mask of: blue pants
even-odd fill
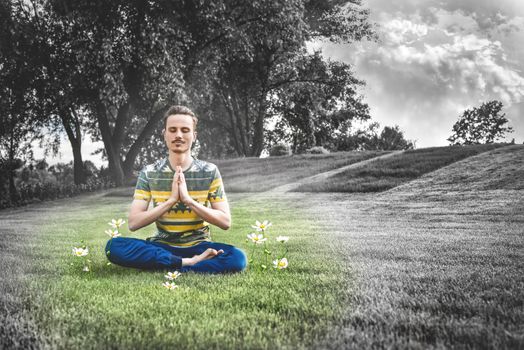
[[[170,246],[170,245],[158,242],[152,242],[136,238],[118,237],[108,241],[106,248],[106,254],[109,252],[108,258],[112,263],[126,267],[146,269],[169,269],[178,270],[182,272],[192,271],[202,273],[214,273],[237,272],[244,270],[247,264],[246,255],[239,249],[231,245],[221,243],[209,242],[202,242],[193,246],[185,247]],[[208,248],[212,248],[217,250],[221,249],[225,252],[218,255],[213,258],[202,261],[192,266],[186,266],[182,267],[182,258],[189,258],[202,253]]]

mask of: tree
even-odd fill
[[[74,24],[66,17],[62,17],[50,10],[47,2],[34,5],[40,10],[32,17],[38,28],[37,34],[40,46],[39,57],[41,67],[45,69],[45,76],[38,90],[40,105],[48,117],[46,121],[46,127],[50,132],[50,137],[45,139],[47,146],[46,151],[51,149],[56,155],[64,130],[71,145],[73,155],[74,179],[75,184],[85,183],[87,178],[85,173],[81,150],[82,142],[82,134],[87,128],[87,121],[90,113],[88,106],[90,99],[90,93],[88,83],[78,68],[78,61],[76,55],[74,41]]]
[[[245,7],[245,3],[234,1],[191,1],[175,2],[165,1],[153,2],[144,0],[130,1],[119,0],[109,1],[97,0],[71,3],[60,0],[49,0],[51,10],[72,23],[71,43],[77,53],[78,67],[85,81],[89,82],[91,100],[89,106],[93,116],[89,126],[94,138],[103,140],[104,146],[103,154],[108,158],[110,172],[117,185],[123,184],[124,178],[130,176],[139,153],[144,145],[157,129],[167,108],[174,103],[188,103],[187,82],[195,77],[193,72],[200,69],[221,45],[220,41],[246,23],[259,20],[258,16],[254,18],[236,16],[243,11],[229,11]]]
[[[415,148],[415,142],[406,139],[402,130],[396,125],[393,127],[385,126],[379,134],[379,130],[380,125],[376,122],[373,122],[364,128],[360,128],[354,131],[350,131],[344,135],[336,138],[332,148],[338,151],[361,150],[406,150]]]
[[[403,131],[399,128],[398,124],[393,127],[385,126],[377,140],[377,149],[382,150],[403,150],[414,149],[414,142],[405,139]]]
[[[85,125],[87,111],[86,106],[89,95],[87,87],[88,82],[81,74],[76,56],[72,21],[65,17],[58,16],[50,8],[50,2],[46,0],[11,0],[6,3],[11,8],[13,33],[18,33],[12,40],[12,45],[16,45],[16,51],[11,50],[8,54],[12,59],[19,57],[25,70],[29,74],[29,79],[23,79],[23,83],[17,82],[32,91],[33,104],[31,110],[38,115],[41,126],[45,127],[45,135],[39,135],[41,142],[45,147],[45,155],[51,152],[56,154],[61,141],[61,137],[65,131],[72,148],[74,160],[74,178],[76,184],[84,183],[86,179],[84,172],[81,150],[82,138],[82,129]],[[36,128],[32,124],[33,133],[43,131]],[[24,27],[23,31],[15,30],[15,26]],[[23,45],[23,41],[30,41],[32,45]],[[29,107],[27,100],[24,107]]]
[[[35,28],[25,15],[22,2],[15,6],[10,2],[0,2],[0,21],[2,25],[0,30],[0,158],[4,173],[7,173],[7,178],[10,200],[15,203],[18,199],[18,194],[15,184],[15,170],[23,166],[23,159],[32,158],[31,147],[31,141],[38,139],[41,135],[42,116],[40,112],[35,89],[41,75],[40,69],[35,59],[38,54],[38,45],[35,45]]]
[[[328,40],[338,42],[347,42],[373,36],[367,18],[367,12],[359,7],[361,1],[281,1],[259,0],[242,7],[246,17],[259,19],[247,23],[221,43],[224,47],[217,51],[218,57],[206,67],[207,85],[210,96],[206,100],[208,106],[216,106],[214,111],[204,111],[204,122],[221,128],[232,142],[237,154],[244,156],[259,156],[265,146],[280,139],[296,135],[296,148],[307,148],[308,143],[320,143],[323,136],[337,124],[341,127],[343,118],[366,118],[367,106],[361,102],[354,89],[360,82],[352,76],[349,66],[326,61],[318,53],[308,54],[305,43],[311,40]],[[294,129],[282,134],[272,134],[264,130],[267,123],[272,117],[278,119],[282,125]],[[197,91],[207,91],[199,87]]]
[[[453,134],[447,139],[450,143],[455,145],[468,144],[493,143],[496,139],[504,137],[506,133],[513,131],[512,127],[506,126],[509,120],[505,117],[505,113],[501,113],[503,106],[502,102],[494,100],[482,104],[477,108],[469,109],[465,110],[458,120],[453,126],[452,130]]]
[[[364,83],[354,78],[351,67],[346,64],[324,59],[318,51],[313,54],[304,54],[299,62],[294,62],[295,67],[298,67],[298,73],[294,82],[289,82],[273,91],[277,97],[272,103],[272,113],[281,117],[273,131],[269,133],[268,138],[277,142],[286,141],[291,144],[293,153],[300,153],[314,146],[323,146],[329,149],[336,138],[345,133],[356,120],[365,121],[370,118],[369,108],[356,93],[356,87]]]

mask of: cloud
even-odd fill
[[[377,43],[361,43],[343,46],[323,44],[324,54],[354,64],[357,75],[368,83],[364,92],[374,119],[385,125],[399,124],[409,138],[420,140],[417,146],[444,145],[454,122],[464,109],[478,105],[482,102],[495,99],[501,100],[507,108],[508,118],[516,121],[521,115],[512,115],[521,111],[524,100],[524,77],[523,72],[524,52],[514,40],[523,36],[524,18],[517,11],[520,5],[513,2],[513,12],[490,1],[458,1],[442,3],[434,0],[391,2],[377,0],[369,2],[374,18],[379,21],[381,40]],[[515,126],[517,140],[524,138],[524,131]],[[499,4],[510,3],[510,0],[500,0]]]
[[[428,31],[427,25],[414,23],[408,20],[403,19],[399,20],[395,19],[387,23],[385,34],[387,37],[386,41],[392,43],[400,44],[403,43],[412,43],[418,40],[423,36],[427,35]]]

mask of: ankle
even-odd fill
[[[194,257],[192,258],[182,258],[182,266],[191,266],[195,264],[196,262],[194,258]]]

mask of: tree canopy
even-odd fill
[[[447,140],[452,144],[471,144],[492,143],[499,139],[504,137],[506,133],[513,131],[512,127],[505,125],[509,122],[502,111],[503,105],[501,101],[495,100],[483,103],[480,106],[465,110],[453,126],[452,130],[453,134]]]
[[[354,120],[369,120],[369,110],[356,90],[363,82],[355,77],[349,65],[324,58],[321,54],[307,49],[308,41],[350,42],[375,37],[367,13],[359,1],[289,0],[256,0],[247,2],[235,0],[137,1],[84,0],[71,2],[60,0],[8,0],[2,3],[2,30],[1,62],[3,135],[11,135],[14,141],[26,138],[25,125],[52,132],[48,145],[56,146],[59,135],[65,132],[71,144],[75,160],[75,182],[83,182],[81,147],[83,134],[104,142],[103,155],[107,158],[110,173],[117,184],[122,184],[138,165],[163,152],[162,140],[159,136],[162,116],[171,104],[188,104],[200,115],[199,146],[203,154],[220,157],[231,155],[256,156],[276,142],[289,141],[297,152],[315,145],[323,145],[344,134]],[[275,129],[268,128],[269,124],[277,125]],[[14,136],[17,129],[21,136]]]

